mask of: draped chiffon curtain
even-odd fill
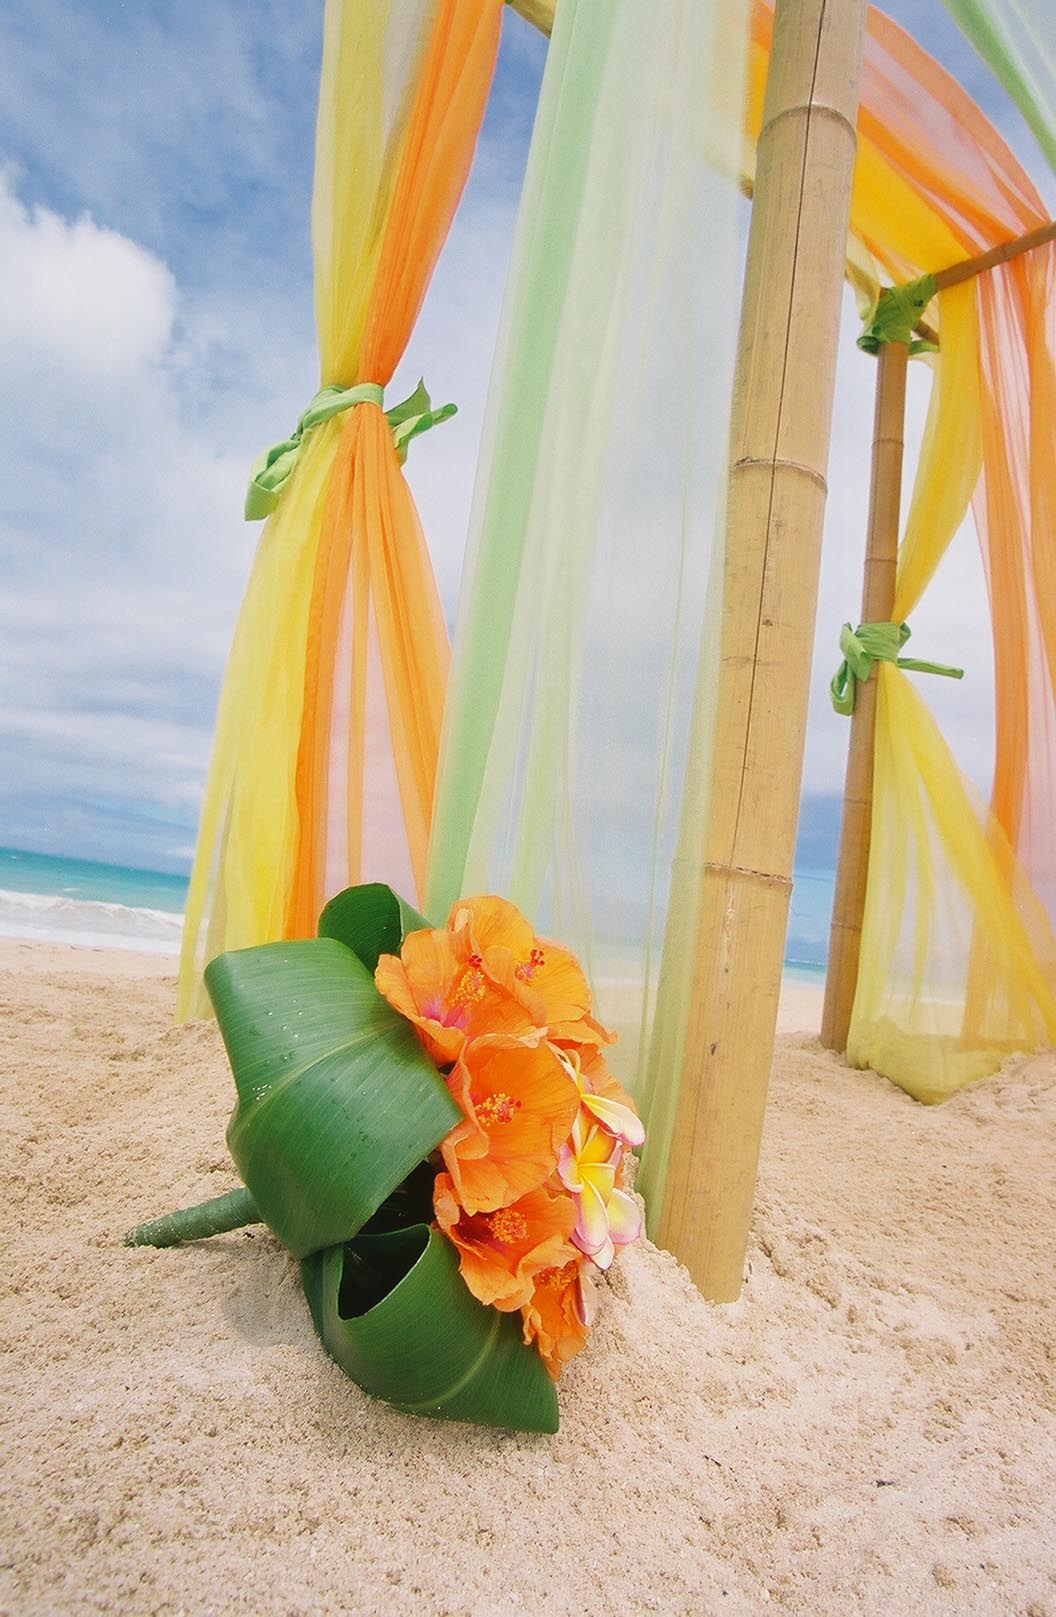
[[[180,987],[180,1012],[202,1006],[201,965],[223,950],[312,933],[324,899],[365,874],[422,891],[449,655],[446,629],[422,529],[381,405],[366,401],[318,426],[305,436],[298,464],[260,541],[226,673],[186,917]],[[387,383],[407,343],[469,170],[492,78],[502,20],[502,0],[327,0],[312,217],[321,384]]]

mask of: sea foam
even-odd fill
[[[178,955],[183,921],[182,914],[148,908],[140,908],[113,903],[0,889],[0,937],[119,949],[165,955]]]

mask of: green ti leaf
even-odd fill
[[[207,967],[206,979],[233,1072],[239,1098],[226,1135],[232,1157],[264,1221],[297,1257],[350,1240],[461,1118],[461,1111],[407,1022],[377,993],[371,972],[348,948],[330,937],[262,946],[221,955]]]
[[[346,889],[329,901],[320,916],[318,935],[336,939],[350,948],[371,972],[375,971],[380,954],[398,954],[406,933],[430,927],[430,923],[384,883],[363,884]]]
[[[525,1431],[552,1433],[558,1429],[558,1408],[555,1388],[537,1351],[523,1343],[520,1313],[506,1314],[477,1302],[461,1279],[455,1250],[439,1232],[424,1225],[367,1235],[311,1256],[302,1263],[302,1279],[316,1327],[331,1357],[365,1390],[404,1411]]]

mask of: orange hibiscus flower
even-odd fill
[[[579,963],[570,951],[536,935],[531,925],[514,904],[492,895],[458,901],[453,907],[448,922],[451,933],[464,940],[463,947],[480,956],[485,974],[519,1000],[536,1027],[546,1027],[552,1040],[567,1039],[568,1043],[599,1046],[615,1039],[593,1016],[591,993]]]
[[[504,1033],[538,1040],[539,1032],[531,1016],[515,995],[485,972],[482,957],[445,929],[423,929],[406,936],[399,956],[382,954],[375,972],[376,986],[393,1007],[415,1025],[418,1035],[429,1054],[442,1067],[456,1061],[466,1041],[483,1034]]]
[[[544,1183],[556,1166],[559,1152],[569,1136],[581,1097],[562,1060],[544,1043],[533,1047],[511,1037],[485,1036],[467,1043],[447,1081],[466,1118],[446,1138],[440,1148],[457,1197],[466,1213],[488,1212],[506,1206]]]
[[[530,1345],[534,1342],[552,1378],[558,1379],[565,1364],[584,1347],[597,1305],[588,1260],[580,1257],[561,1266],[544,1270],[536,1278],[531,1301],[523,1309],[525,1344]]]
[[[425,1047],[441,1067],[455,1061],[466,1040],[495,1032],[537,1041],[544,1029],[553,1040],[596,1048],[613,1038],[591,1014],[591,994],[580,966],[569,951],[537,937],[529,922],[513,904],[492,895],[458,901],[452,909],[446,929],[430,929],[408,934],[398,956],[382,955],[374,977],[381,993],[415,1025]]]
[[[509,990],[528,1010],[535,1026],[579,1022],[591,1012],[591,994],[584,975],[572,952],[538,938],[529,922],[514,904],[492,895],[458,901],[453,907],[447,924],[452,934],[463,941],[465,949],[482,957],[486,973]]]
[[[461,1276],[477,1300],[507,1313],[526,1306],[531,1300],[537,1275],[544,1269],[559,1267],[579,1256],[569,1242],[577,1212],[570,1197],[540,1188],[493,1212],[469,1214],[461,1207],[455,1195],[453,1182],[447,1174],[438,1174],[434,1190],[434,1207],[439,1227],[459,1250]]]

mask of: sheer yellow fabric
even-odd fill
[[[1009,1053],[1056,1041],[1056,953],[1048,920],[1001,829],[959,769],[925,703],[902,672],[886,664],[879,669],[875,781],[869,891],[858,986],[848,1052],[852,1064],[873,1066],[923,1102],[943,1101],[962,1086],[995,1070]]]
[[[1045,916],[1001,826],[961,774],[930,712],[906,675],[889,664],[878,669],[879,686],[870,885],[849,1056],[856,1064],[873,1066],[923,1101],[941,1101],[964,1084],[993,1071],[1010,1051],[1034,1046],[1056,1037],[1056,956]],[[942,359],[939,363],[913,501],[900,553],[894,619],[905,621],[926,589],[978,483],[983,456],[977,288],[969,283],[941,294]]]
[[[997,684],[997,763],[991,809],[987,811],[953,762],[934,720],[904,674],[888,665],[879,671],[873,839],[858,988],[849,1039],[849,1059],[885,1073],[922,1101],[942,1100],[966,1083],[995,1070],[1010,1052],[1056,1041],[1056,944],[1035,884],[1051,862],[1051,851],[1032,842],[1025,801],[1034,779],[1042,804],[1053,788],[1052,668],[1041,654],[1038,630],[1047,594],[1030,572],[1030,552],[1048,553],[1035,539],[1029,495],[1016,510],[1010,436],[1039,437],[1052,431],[1052,400],[1038,395],[1052,374],[1052,352],[1042,333],[1030,334],[1029,295],[1020,306],[1023,322],[996,350],[991,288],[984,283],[943,294],[939,386],[900,562],[894,619],[904,621],[927,585],[957,524],[980,460],[986,469],[977,507],[990,583]],[[1051,498],[1052,464],[1028,453],[1018,472],[1040,501]],[[970,333],[977,307],[983,327],[982,349]]]
[[[197,1004],[201,965],[222,950],[311,933],[325,898],[362,875],[423,885],[448,657],[446,629],[422,530],[381,405],[365,402],[313,429],[260,542],[226,675],[186,917],[179,1003],[181,1016]],[[470,167],[493,71],[502,19],[502,0],[328,0],[312,207],[322,384],[388,383],[411,331]]]

